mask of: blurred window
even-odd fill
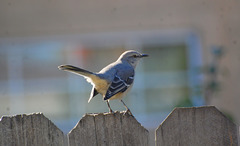
[[[168,111],[172,109],[176,106],[181,106],[185,100],[189,99],[188,79],[187,74],[188,67],[187,58],[187,50],[185,45],[165,46],[159,46],[155,45],[155,46],[148,45],[143,47],[143,52],[148,52],[151,56],[143,61],[144,81],[144,95],[146,103],[146,112],[149,113],[163,111]]]

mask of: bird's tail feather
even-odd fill
[[[94,75],[94,73],[80,68],[70,65],[61,65],[57,67],[61,70],[62,70],[71,72],[77,74],[87,77],[91,77],[89,76]]]

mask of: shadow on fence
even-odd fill
[[[46,146],[50,145],[55,146],[61,146],[65,145],[74,146],[93,146],[97,145],[110,146],[110,145],[117,146],[149,146],[149,134],[147,130],[133,117],[127,114],[117,112],[113,114],[108,113],[106,114],[101,113],[99,114],[86,114],[68,134],[67,137],[48,119],[43,114],[38,113],[27,115],[7,116],[3,116],[0,121],[0,146],[20,146],[25,145],[34,146],[32,145]],[[156,146],[164,146],[168,145],[173,146],[177,145],[190,146],[203,146],[201,145],[210,146],[238,146],[238,127],[233,123],[229,119],[213,106],[204,106],[206,107],[179,108],[175,108],[156,130],[155,139]]]

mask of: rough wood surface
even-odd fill
[[[64,145],[64,134],[48,119],[42,114],[40,113],[36,113],[38,114],[25,115],[25,114],[21,115],[11,116],[3,116],[0,121],[0,145],[3,146],[60,146]]]
[[[108,113],[106,114],[88,114],[83,117],[73,129],[69,132],[68,137],[69,146],[110,146],[148,146],[148,142],[149,140],[148,135],[148,131],[137,122],[135,118],[127,114],[117,112],[113,114]]]
[[[156,145],[159,146],[218,146],[238,146],[238,137],[237,139],[238,133],[237,126],[213,106],[205,106],[207,107],[191,108],[175,108],[172,112],[166,119],[158,128],[156,131]]]

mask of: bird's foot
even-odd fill
[[[109,113],[115,114],[113,113],[115,112],[111,109],[109,109]]]
[[[127,109],[124,114],[125,115],[126,114],[130,114],[128,115],[133,116],[132,112],[128,109]]]

